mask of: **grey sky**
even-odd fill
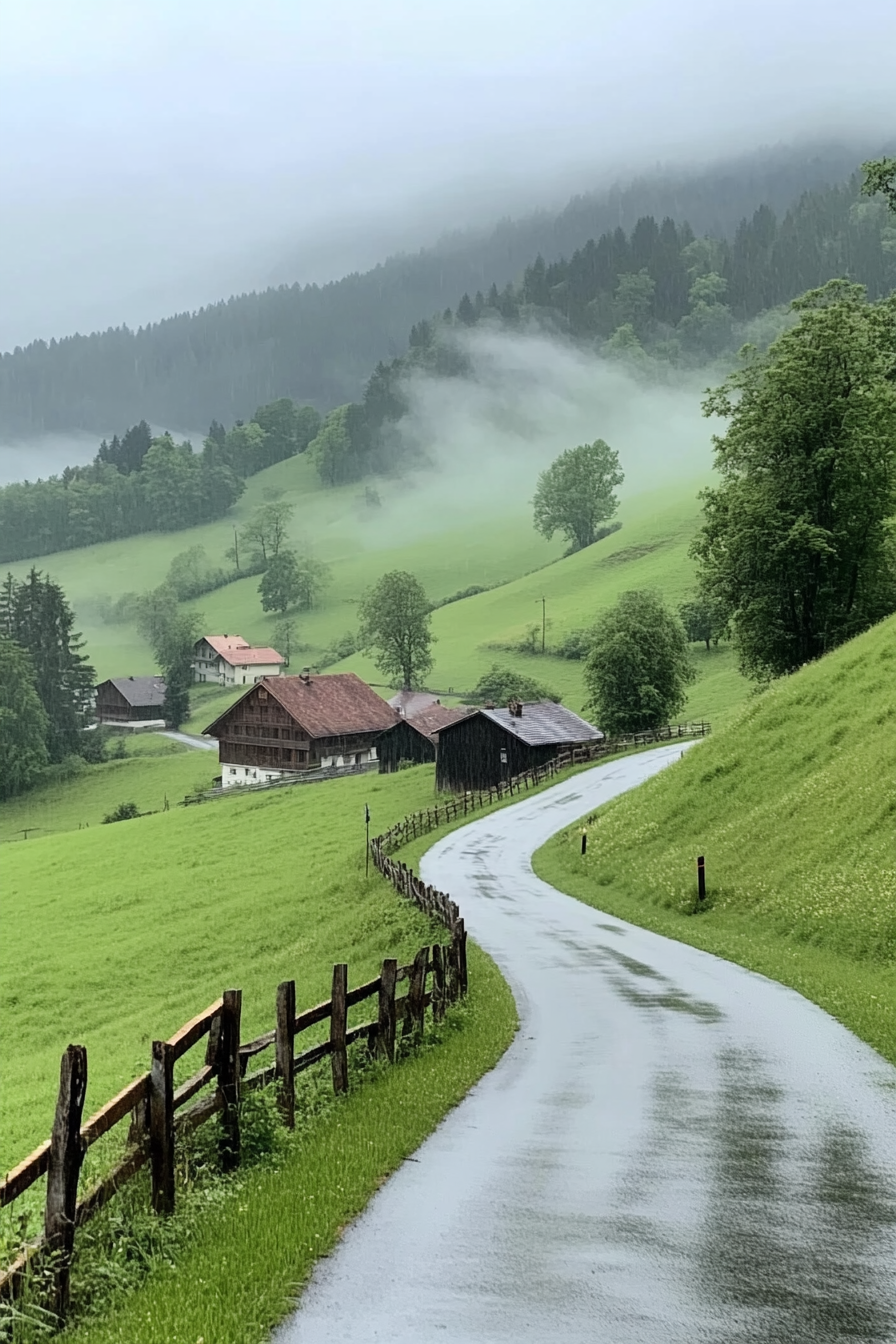
[[[860,131],[882,141],[896,129],[892,52],[896,47],[896,6],[889,0],[756,0],[747,7],[707,0],[554,0],[550,5],[521,0],[331,0],[321,5],[293,0],[2,0],[0,20],[0,346],[126,321],[133,324],[265,282],[304,239],[306,261],[294,279],[323,278],[402,246],[419,246],[444,229],[537,205],[656,163],[700,158],[800,136]]]

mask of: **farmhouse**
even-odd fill
[[[380,734],[396,722],[396,712],[354,673],[263,677],[204,731],[218,740],[222,783],[224,787],[268,781],[309,770],[357,766],[377,760],[376,742]]]
[[[143,676],[108,679],[96,687],[95,708],[97,722],[107,724],[148,723],[163,723],[163,707],[166,691],[165,681],[159,676]]]
[[[452,707],[443,706],[437,702],[410,717],[403,718],[379,737],[376,744],[380,773],[391,773],[401,768],[403,764],[420,764],[434,761],[436,757],[436,744],[438,731],[447,725],[474,712],[471,708],[466,706]]]
[[[456,792],[486,788],[549,760],[562,750],[603,739],[604,734],[572,711],[551,701],[527,702],[511,701],[507,708],[484,707],[439,729],[436,762],[436,788]]]
[[[253,684],[263,677],[279,675],[286,660],[272,647],[252,647],[240,635],[205,635],[194,644],[193,678],[195,682],[214,682],[223,686]]]

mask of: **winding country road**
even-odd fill
[[[539,1342],[543,1344],[813,1344],[896,1340],[895,1069],[795,992],[716,958],[611,918],[559,893],[532,875],[529,856],[555,831],[676,759],[676,746],[600,766],[450,834],[425,855],[423,876],[458,899],[471,935],[496,959],[513,987],[521,1017],[520,1034],[499,1064],[378,1193],[331,1257],[319,1264],[297,1312],[275,1336],[279,1344]]]

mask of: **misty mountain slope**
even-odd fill
[[[142,419],[169,425],[199,424],[251,415],[255,407],[285,394],[325,409],[358,398],[375,364],[403,353],[411,325],[457,303],[464,293],[514,281],[539,252],[549,261],[570,254],[606,229],[631,226],[642,213],[688,219],[697,232],[730,235],[740,219],[765,201],[782,210],[807,189],[843,179],[857,164],[858,151],[839,146],[759,154],[689,175],[641,179],[630,188],[576,199],[557,217],[543,216],[499,225],[491,234],[450,239],[415,256],[398,256],[362,275],[354,274],[332,284],[285,287],[235,297],[192,313],[181,314],[133,332],[123,327],[91,335],[36,342],[0,357],[0,433],[10,438],[81,429],[104,434]]]
[[[431,624],[436,640],[430,686],[463,695],[493,663],[513,666],[554,689],[577,712],[583,705],[582,661],[560,658],[555,651],[568,635],[590,627],[599,613],[614,602],[623,591],[648,588],[658,591],[673,608],[685,600],[694,587],[694,566],[686,551],[700,521],[699,481],[625,499],[619,509],[622,530],[592,546],[495,589],[435,610]],[[732,650],[724,645],[709,652],[693,645],[700,680],[692,688],[684,715],[718,719],[747,694],[748,685],[737,671]],[[369,680],[380,680],[372,660],[359,653],[339,664],[339,670],[352,670]],[[534,639],[539,653],[521,653],[518,648],[532,626],[539,627]],[[547,618],[546,657],[539,654],[543,596]]]

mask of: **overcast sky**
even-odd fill
[[[267,282],[284,258],[304,255],[293,279],[324,278],[352,265],[367,266],[390,249],[425,244],[442,230],[547,203],[655,164],[696,160],[804,136],[863,133],[882,141],[896,132],[896,5],[890,0],[755,0],[748,6],[718,0],[561,0],[325,0],[25,0],[0,0],[0,350],[34,338],[153,318]]]

